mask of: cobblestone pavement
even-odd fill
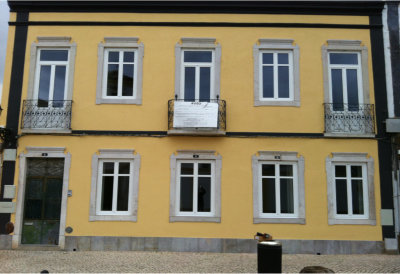
[[[46,269],[51,273],[58,272],[180,272],[257,272],[257,254],[207,253],[148,252],[131,252],[105,251],[101,252],[95,251],[84,252],[42,251],[22,251],[0,250],[0,272],[39,272]],[[319,265],[330,268],[336,272],[400,272],[400,255],[283,255],[283,272],[299,272],[304,266]]]

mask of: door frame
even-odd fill
[[[64,167],[63,182],[61,202],[60,223],[58,248],[64,249],[65,245],[65,230],[67,207],[67,202],[69,179],[69,174],[71,162],[71,155],[69,152],[65,153],[65,147],[26,147],[26,153],[24,152],[20,153],[19,158],[19,174],[17,190],[18,191],[17,198],[17,205],[15,217],[15,229],[12,238],[12,248],[14,249],[21,246],[22,228],[24,210],[26,178],[27,164],[27,158],[64,158]]]

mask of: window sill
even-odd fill
[[[168,130],[167,134],[170,135],[191,135],[210,136],[222,136],[226,135],[226,131],[217,129],[209,129],[205,128],[203,129],[197,128],[199,129],[190,128],[186,128],[188,129],[174,129]]]
[[[324,133],[325,138],[326,137],[341,138],[375,138],[375,134],[368,133],[362,134],[364,133],[343,133],[337,132],[339,133]]]
[[[329,225],[339,225],[343,224],[352,225],[376,225],[376,220],[368,219],[329,219],[328,222]]]
[[[52,133],[61,134],[69,134],[73,131],[70,129],[59,129],[51,128],[47,129],[43,128],[38,128],[36,129],[21,129],[21,132],[24,133],[42,134],[54,134]]]
[[[275,223],[282,224],[286,223],[293,224],[305,224],[305,218],[286,218],[273,217],[269,218],[253,218],[253,222],[254,224],[263,223]]]
[[[100,98],[96,98],[96,104],[125,104],[140,105],[142,104],[142,100],[140,99],[124,99],[120,98],[116,99],[112,99],[106,98],[108,99]]]
[[[272,101],[265,101],[258,100],[254,101],[254,106],[289,106],[300,107],[300,101],[278,101],[280,100]]]
[[[215,217],[197,216],[170,216],[170,222],[212,222],[219,223],[221,222],[221,218],[219,217]]]
[[[89,216],[89,221],[127,221],[136,222],[137,220],[137,216],[127,215],[97,215],[93,216]]]

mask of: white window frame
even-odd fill
[[[305,224],[305,205],[304,182],[304,160],[303,156],[299,156],[297,152],[271,151],[260,151],[252,157],[253,183],[253,223],[290,223]],[[281,214],[280,212],[274,213],[262,213],[262,204],[263,200],[262,195],[262,164],[268,164],[275,165],[275,169],[277,164],[282,165],[289,164],[293,166],[293,174],[294,214]],[[280,203],[280,198],[277,186],[275,189],[276,203]],[[276,186],[280,182],[276,181]],[[277,207],[277,212],[279,207]]]
[[[175,98],[180,99],[184,99],[184,66],[204,66],[211,67],[210,76],[210,100],[216,99],[220,97],[220,78],[221,56],[221,48],[220,44],[216,44],[216,38],[181,38],[180,43],[177,43],[175,47]],[[212,62],[211,66],[206,63],[200,63],[184,62],[184,51],[212,51]],[[197,94],[197,99],[199,95],[198,86],[198,82],[196,86]]]
[[[176,154],[172,154],[170,160],[171,175],[170,188],[170,222],[221,222],[221,169],[222,157],[214,151],[196,150],[178,150]],[[186,163],[211,163],[212,170],[211,187],[212,190],[211,195],[211,212],[196,212],[194,207],[194,212],[180,212],[180,171],[179,167],[181,162]],[[197,197],[193,196],[193,203],[195,204]]]
[[[132,149],[100,149],[99,152],[94,154],[92,158],[92,176],[91,183],[90,206],[90,210],[89,221],[128,221],[137,222],[138,191],[140,164],[141,156]],[[101,211],[100,209],[102,185],[102,168],[104,162],[130,162],[130,173],[128,211]],[[113,197],[113,204],[116,204],[116,197]],[[116,190],[113,192],[113,196],[117,195]],[[114,180],[116,175],[114,172]],[[114,183],[114,189],[115,190],[115,182]]]
[[[294,44],[294,39],[259,39],[253,48],[254,68],[254,106],[293,106],[300,107],[300,91],[299,46]],[[262,72],[263,70],[262,53],[274,53],[274,98],[263,98],[263,77]],[[289,53],[289,98],[279,98],[278,93],[278,76],[277,69],[279,65],[277,61],[277,53]]]
[[[96,104],[133,104],[142,105],[142,91],[143,65],[144,47],[143,43],[139,43],[139,38],[135,37],[105,37],[103,42],[99,43],[98,48],[98,70],[97,79],[96,100]],[[118,96],[106,96],[108,53],[110,51],[120,51],[119,69],[118,90]],[[123,72],[122,70],[123,57],[121,53],[125,51],[135,52],[134,67],[134,79],[133,96],[122,96],[122,76]]]
[[[326,158],[327,189],[328,199],[328,225],[345,224],[376,225],[375,200],[374,187],[374,161],[372,157],[369,157],[367,153],[332,153],[332,155]],[[349,214],[336,214],[336,195],[335,166],[338,165],[344,165],[348,166],[355,165],[361,165],[363,168],[363,185],[364,215],[353,215],[350,211],[353,205],[349,204],[348,205]],[[346,182],[348,190],[348,203],[351,202],[351,190],[349,193],[349,186],[348,182],[349,178],[349,174],[347,173]]]

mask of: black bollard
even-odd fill
[[[257,248],[258,271],[258,273],[282,273],[282,246],[280,242],[274,241],[263,241],[258,243]]]

